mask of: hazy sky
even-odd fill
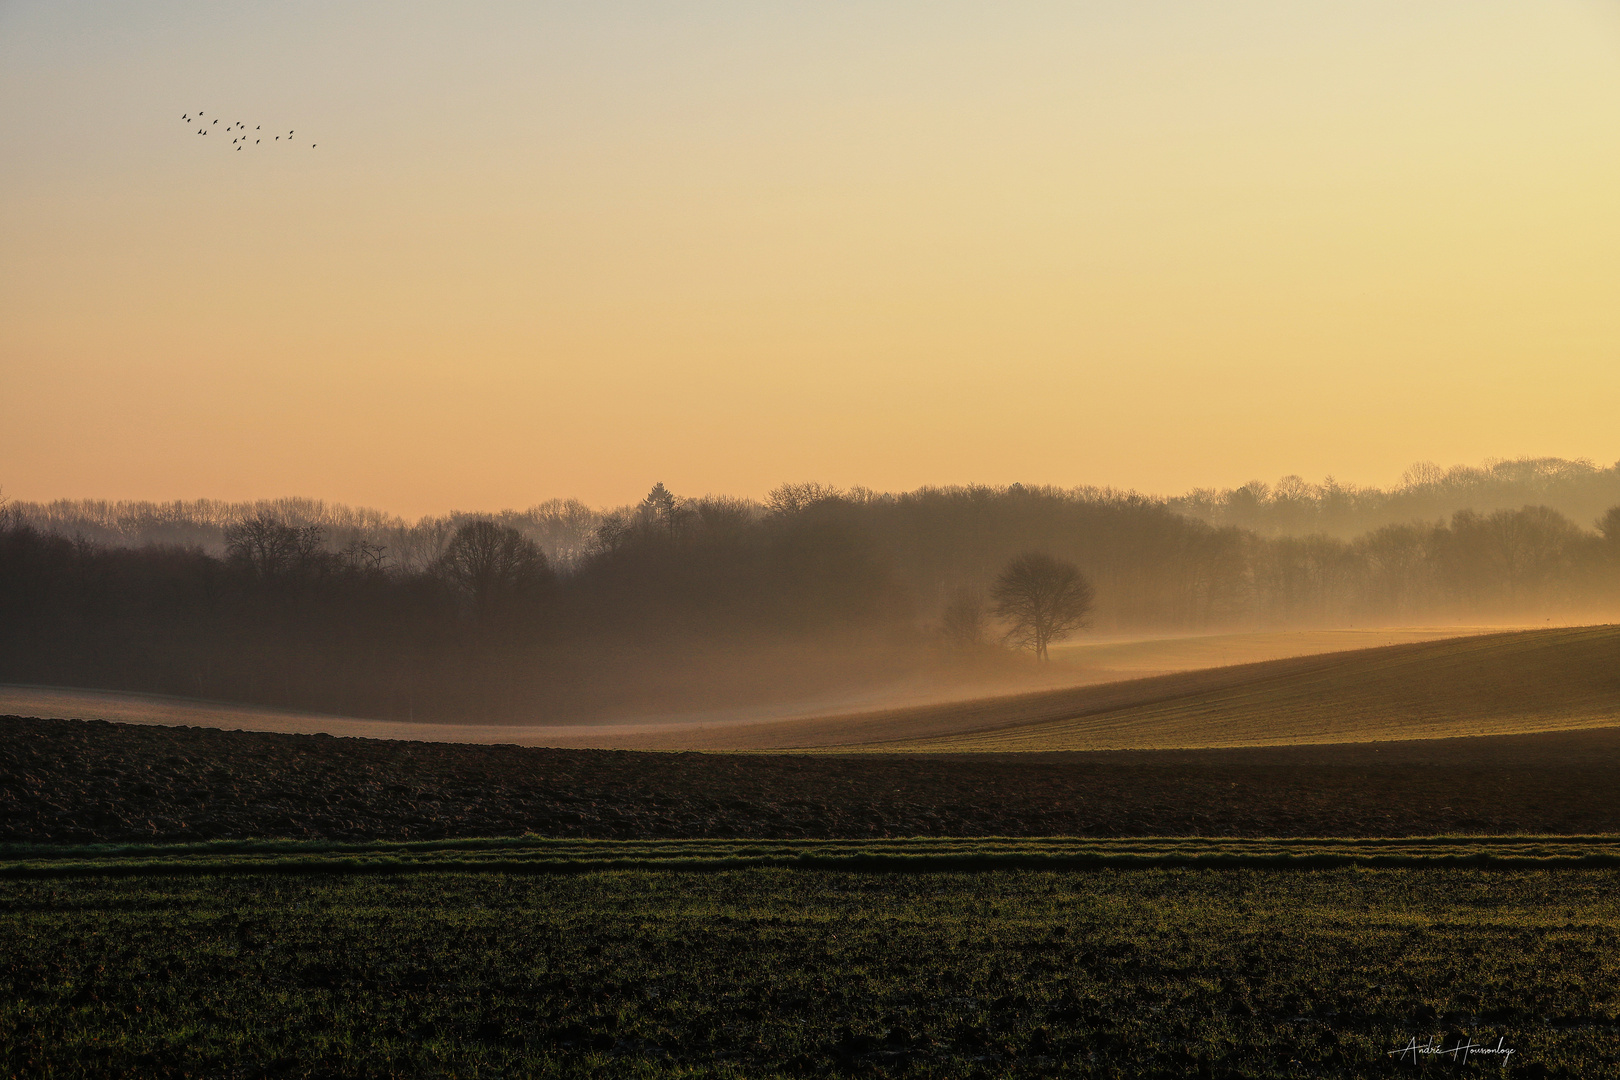
[[[662,481],[678,493],[758,495],[786,479],[902,489],[929,483],[1099,483],[1165,492],[1292,473],[1388,484],[1414,459],[1472,463],[1490,455],[1620,456],[1620,3],[1543,0],[1026,3],[856,2],[130,3],[0,1],[0,486],[19,499],[318,496],[408,513],[525,505],[556,495],[617,504]],[[227,134],[197,135],[196,114],[296,138],[235,151]]]

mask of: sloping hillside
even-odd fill
[[[716,713],[605,724],[463,725],[417,724],[289,713],[228,704],[56,688],[0,687],[0,711],[33,716],[92,717],[133,722],[453,742],[517,743],[533,746],[667,750],[937,752],[1105,750],[1301,745],[1514,734],[1620,725],[1620,625],[1493,633],[1297,657],[994,697],[805,717],[754,718]]]
[[[994,751],[1249,746],[1337,743],[1519,733],[1620,724],[1620,627],[1605,626],[1517,632],[1396,646],[1247,665],[958,706],[955,714],[937,709],[931,723],[957,730],[921,737],[930,720],[920,715],[892,718],[894,735],[880,741],[886,750]],[[870,724],[862,734],[852,728],[850,742],[872,742],[882,725]]]

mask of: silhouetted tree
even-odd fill
[[[251,518],[228,526],[223,530],[228,560],[249,569],[256,578],[267,581],[278,579],[306,566],[322,551],[323,530],[317,525],[293,526],[265,514]]]
[[[1422,606],[1432,604],[1434,589],[1433,553],[1435,526],[1409,524],[1386,526],[1358,539],[1354,544],[1362,574],[1361,589],[1364,602],[1375,617],[1409,614]]]
[[[1577,526],[1555,510],[1545,506],[1526,506],[1518,511],[1500,510],[1486,519],[1492,538],[1500,553],[1500,564],[1504,570],[1508,595],[1516,599],[1522,595],[1543,596],[1547,587],[1569,565],[1581,534]]]
[[[636,509],[637,519],[650,527],[661,529],[667,533],[673,533],[678,525],[680,504],[676,496],[667,489],[662,482],[657,482]]]
[[[355,538],[345,545],[339,554],[344,565],[352,571],[371,574],[381,573],[386,570],[388,561],[386,546],[371,543],[361,538]]]
[[[992,590],[996,614],[1011,624],[1006,638],[1020,647],[1031,648],[1039,659],[1048,660],[1048,643],[1066,638],[1073,629],[1085,626],[1094,603],[1094,589],[1075,566],[1042,553],[1027,553],[1012,559],[997,579]]]
[[[710,535],[733,536],[745,531],[755,521],[755,505],[739,498],[711,496],[698,500],[691,506],[701,530]]]
[[[468,599],[479,622],[488,624],[501,618],[518,605],[539,599],[552,583],[553,575],[541,548],[514,529],[483,519],[465,522],[455,533],[438,562],[438,571]]]
[[[1597,528],[1611,549],[1620,551],[1620,506],[1613,506],[1597,521]]]
[[[836,487],[816,482],[782,484],[768,494],[766,504],[771,513],[778,516],[793,516],[815,505],[840,499],[843,493]]]

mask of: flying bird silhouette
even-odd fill
[[[226,126],[226,130],[233,133],[232,145],[237,150],[244,149],[247,143],[247,125],[241,121],[229,121]],[[189,122],[202,122],[205,126],[196,130],[197,135],[209,135],[212,131],[212,126],[217,126],[220,118],[209,121],[204,120],[204,110],[197,110],[197,120],[193,121],[189,113],[182,114],[182,120]],[[290,142],[296,133],[296,129],[289,129],[286,136],[276,134],[273,141],[279,141],[284,137]],[[253,131],[262,133],[263,125],[255,125]],[[262,144],[262,136],[253,139],[256,146]],[[312,143],[310,148],[315,149],[318,144]]]

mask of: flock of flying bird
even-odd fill
[[[258,126],[250,133],[241,122],[231,122],[224,131],[236,135],[232,142],[238,152],[249,144],[248,140],[252,138],[252,145],[260,145],[264,136],[261,132],[262,126]],[[198,135],[208,135],[218,123],[218,118],[211,121],[204,120],[204,111],[200,110],[195,120],[188,114],[184,114],[181,120],[204,125],[197,130]],[[271,141],[286,141],[290,146],[294,130],[289,130],[285,135],[275,134]],[[317,145],[312,142],[311,149]]]

